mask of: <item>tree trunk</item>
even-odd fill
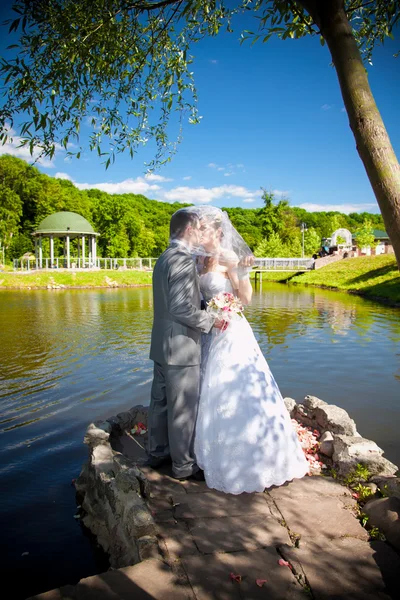
[[[362,160],[380,208],[386,229],[394,249],[399,269],[400,269],[400,166],[395,154],[381,116],[370,88],[366,71],[350,24],[345,13],[343,0],[298,0],[310,14],[319,27],[328,46],[335,66],[351,128],[355,137],[357,150]]]

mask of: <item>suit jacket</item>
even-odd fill
[[[153,272],[153,298],[154,318],[151,338],[150,359],[158,363],[179,366],[188,366],[200,364],[201,356],[201,332],[208,333],[213,326],[214,318],[208,313],[201,309],[201,300],[199,280],[194,262],[190,253],[183,245],[173,244],[163,253],[157,261]]]

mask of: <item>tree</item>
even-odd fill
[[[67,149],[70,141],[79,142],[79,127],[83,120],[90,118],[93,128],[89,147],[106,156],[106,167],[114,160],[117,153],[127,150],[133,155],[138,146],[153,138],[157,148],[155,157],[150,166],[169,160],[176,147],[167,136],[171,115],[189,113],[189,122],[197,124],[196,96],[189,52],[192,44],[209,35],[216,35],[224,24],[230,32],[233,18],[244,11],[253,11],[260,25],[257,33],[243,32],[242,39],[261,39],[265,42],[274,34],[284,39],[315,35],[328,45],[337,74],[345,106],[358,150],[376,197],[400,267],[400,168],[369,86],[363,59],[370,60],[375,45],[391,35],[400,18],[399,0],[240,0],[228,3],[203,0],[55,0],[17,0],[14,7],[18,17],[8,24],[10,31],[19,34],[15,60],[1,60],[0,72],[5,76],[5,104],[0,113],[0,141],[6,139],[17,115],[25,114],[25,121],[18,123],[19,133],[32,152],[38,148],[53,157],[58,142]],[[82,151],[78,144],[75,154],[79,157]]]
[[[360,249],[368,247],[372,248],[376,246],[375,237],[373,231],[372,223],[369,219],[365,219],[362,228],[358,229],[355,236],[357,245]]]
[[[269,257],[276,258],[285,256],[283,244],[281,239],[278,233],[272,232],[268,239],[263,239],[261,243],[257,247],[254,252],[256,257]]]
[[[22,203],[18,194],[4,185],[3,183],[0,183],[0,236],[1,244],[7,252],[7,250],[12,240],[13,235],[17,233],[19,228],[19,222],[22,211]]]
[[[304,251],[306,256],[310,256],[319,250],[321,246],[321,237],[318,233],[315,228],[311,227],[305,231],[304,236]]]

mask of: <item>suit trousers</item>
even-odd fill
[[[181,478],[189,476],[199,470],[195,462],[194,449],[194,438],[199,400],[200,365],[186,366],[175,366],[154,362],[154,372],[150,405],[148,413],[148,452],[150,456],[160,458],[171,456],[172,462],[172,468],[174,476]]]

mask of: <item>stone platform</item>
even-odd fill
[[[400,557],[386,541],[369,541],[369,535],[356,517],[356,503],[349,490],[330,478],[319,476],[305,478],[256,494],[227,495],[208,488],[204,482],[178,482],[171,477],[168,467],[158,471],[140,467],[146,480],[144,500],[154,521],[158,548],[155,554],[139,563],[81,580],[78,584],[34,596],[31,600],[245,600],[298,600],[310,598],[316,600],[385,600],[399,598]],[[118,441],[120,453],[134,462],[138,462],[138,444],[127,435],[122,435]]]

